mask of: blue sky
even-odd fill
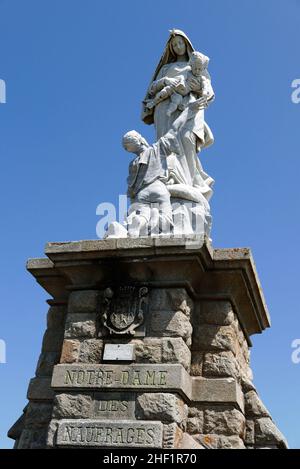
[[[133,0],[106,2],[98,0],[0,0],[0,41],[1,47],[0,76],[7,84],[7,104],[0,104],[0,152],[1,160],[0,187],[1,221],[1,309],[0,338],[7,343],[7,364],[0,364],[0,448],[10,448],[13,442],[5,437],[8,428],[19,416],[26,403],[28,380],[33,377],[44,331],[48,297],[24,268],[28,257],[42,257],[45,242],[96,238],[96,206],[103,201],[117,203],[118,195],[125,192],[129,156],[121,149],[120,140],[125,131],[135,128],[151,141],[154,135],[153,128],[140,122],[140,104],[171,28],[180,28],[188,34],[195,47],[211,57],[210,69],[217,98],[205,116],[215,135],[216,144],[201,155],[204,169],[216,179],[215,192],[211,204],[214,221],[212,235],[214,247],[251,247],[272,318],[272,328],[253,338],[252,363],[255,383],[265,404],[292,447],[300,447],[299,418],[300,365],[291,362],[291,342],[300,336],[299,272],[300,256],[298,244],[300,227],[299,140],[300,105],[291,102],[291,82],[300,76],[299,43],[300,0],[169,0],[159,1]]]

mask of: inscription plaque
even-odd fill
[[[93,413],[94,417],[113,419],[126,419],[135,418],[135,394],[110,392],[106,393],[99,392],[94,394],[94,411]]]
[[[163,427],[161,422],[147,421],[126,421],[118,422],[110,420],[100,421],[102,420],[61,420],[58,425],[57,440],[57,446],[64,446],[105,447],[155,447],[162,448],[162,431]]]
[[[98,365],[76,364],[59,364],[54,367],[52,382],[52,387],[57,389],[74,388],[107,389],[154,390],[158,390],[162,389],[182,393],[190,399],[191,395],[191,382],[190,377],[181,364],[146,364],[122,366],[123,365]]]
[[[131,344],[105,344],[104,348],[103,361],[134,361],[135,357],[134,346]]]

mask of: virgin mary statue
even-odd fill
[[[157,140],[168,132],[185,107],[202,96],[198,81],[192,79],[190,85],[191,90],[182,100],[180,106],[172,113],[167,112],[170,104],[170,97],[163,100],[150,109],[145,105],[161,87],[173,85],[180,79],[185,78],[190,68],[188,62],[194,49],[193,45],[185,33],[179,30],[173,29],[168,39],[161,58],[157,66],[143,102],[142,119],[145,123],[150,125],[154,123]],[[167,161],[169,178],[167,184],[171,195],[198,202],[205,198],[207,202],[212,194],[213,179],[206,174],[203,170],[197,154],[201,149],[207,147],[213,143],[213,134],[204,119],[204,108],[197,111],[192,119],[188,120],[178,135],[183,151],[181,156],[171,155]],[[209,84],[209,94],[207,100],[208,105],[214,98],[214,93],[211,84],[211,78],[206,68],[203,73]]]

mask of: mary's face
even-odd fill
[[[177,56],[181,56],[185,54],[186,52],[186,44],[184,39],[182,36],[176,35],[178,36],[173,37],[171,41],[171,45],[174,52]]]

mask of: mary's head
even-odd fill
[[[170,49],[170,55],[174,56],[178,60],[183,59],[188,60],[187,53],[187,46],[185,38],[183,36],[176,34],[170,39],[169,47]]]
[[[168,39],[158,68],[168,63],[180,61],[188,61],[194,49],[191,42],[184,32],[176,29],[172,29]]]

